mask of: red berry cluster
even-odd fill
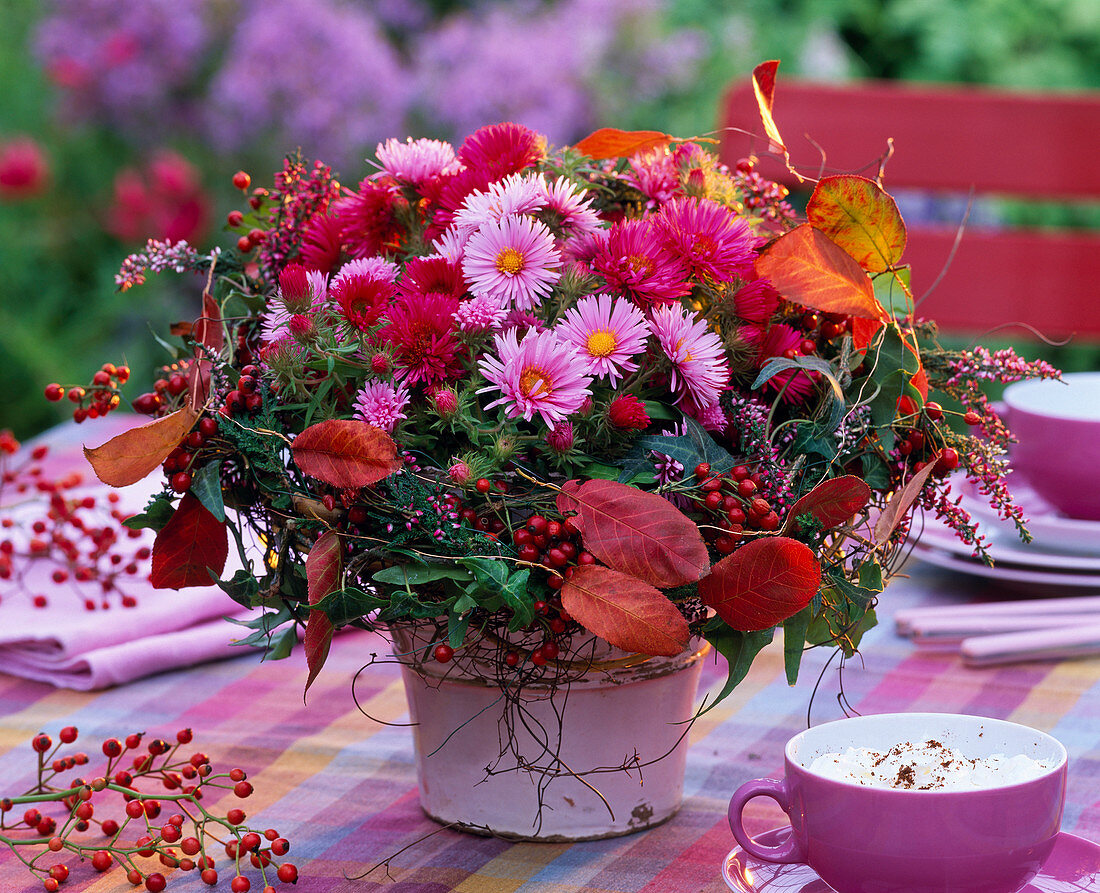
[[[104,741],[101,749],[108,762],[100,774],[62,782],[58,776],[90,762],[84,751],[60,756],[59,749],[76,741],[79,731],[70,725],[60,730],[56,747],[49,735],[40,732],[30,742],[37,759],[37,783],[20,796],[0,798],[0,833],[0,843],[12,849],[49,893],[55,893],[71,874],[65,861],[47,865],[52,854],[67,852],[90,862],[92,870],[103,873],[118,865],[133,886],[143,886],[150,893],[161,893],[173,871],[198,871],[203,882],[213,887],[220,876],[212,852],[221,847],[232,862],[231,891],[242,893],[251,889],[252,881],[243,872],[246,862],[259,871],[265,893],[274,893],[272,882],[297,883],[297,866],[280,861],[289,851],[291,844],[272,827],[260,832],[247,826],[245,811],[238,806],[226,810],[224,817],[209,810],[201,802],[207,789],[230,789],[239,800],[251,796],[253,788],[242,768],[216,774],[209,758],[201,752],[186,756],[179,750],[193,741],[190,728],[177,731],[173,743],[156,737],[146,743],[142,731]],[[145,861],[156,858],[158,864],[151,871]]]
[[[902,463],[909,461],[913,472],[920,472],[927,464],[933,454],[940,452],[932,473],[936,475],[945,475],[957,468],[960,462],[959,453],[955,449],[939,443],[932,436],[935,428],[924,429],[925,420],[935,423],[944,419],[943,407],[937,402],[929,401],[920,406],[912,396],[904,395],[897,400],[897,421],[899,428],[895,449],[895,456]],[[975,422],[967,420],[968,424],[981,424],[981,418],[974,412]]]
[[[229,418],[254,414],[263,406],[263,397],[261,391],[261,369],[251,363],[242,367],[236,387],[228,391],[222,406],[218,411],[222,416]]]
[[[181,397],[189,391],[189,380],[190,360],[182,360],[161,368],[161,374],[154,382],[153,391],[141,394],[131,402],[134,412],[147,415],[160,415],[177,407]]]
[[[77,423],[105,416],[121,404],[119,389],[130,377],[129,367],[106,363],[93,375],[91,383],[86,386],[72,386],[67,389],[58,383],[50,383],[44,390],[45,397],[52,402],[59,402],[66,397],[77,406],[73,411],[73,418]]]
[[[0,496],[8,489],[38,508],[40,499],[41,513],[21,512],[18,522],[13,514],[6,514],[0,521],[0,580],[12,581],[30,597],[35,606],[45,608],[49,601],[27,582],[31,569],[48,568],[53,593],[62,596],[70,592],[82,600],[86,609],[109,608],[115,600],[125,607],[133,607],[137,601],[123,590],[125,580],[138,576],[141,563],[150,557],[147,546],[125,548],[121,533],[134,540],[142,536],[141,532],[128,530],[120,524],[129,516],[118,508],[118,493],[70,495],[85,482],[80,472],[70,472],[54,480],[46,477],[42,463],[50,451],[44,444],[28,451],[25,459],[13,466],[8,456],[16,452],[19,443],[7,432],[0,432]],[[98,592],[94,598],[86,588],[64,584],[85,584],[98,582]]]
[[[745,529],[772,532],[779,529],[782,520],[770,501],[761,495],[762,476],[745,465],[737,465],[724,475],[713,473],[709,464],[701,463],[693,470],[705,494],[697,500],[697,505],[715,519],[714,525],[703,528],[703,535],[720,554],[729,554],[743,538]]]
[[[193,470],[196,457],[209,442],[218,435],[219,429],[218,423],[212,416],[204,415],[192,430],[181,440],[179,444],[166,458],[162,464],[162,468],[172,490],[178,493],[185,493],[190,489],[193,478]]]

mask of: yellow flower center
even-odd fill
[[[617,345],[617,340],[612,332],[604,330],[598,330],[590,333],[587,340],[587,350],[590,355],[594,357],[607,357],[613,353]]]
[[[495,263],[498,270],[507,275],[514,275],[521,271],[524,267],[524,257],[522,253],[516,249],[509,247],[498,253]]]
[[[707,235],[703,234],[696,234],[693,241],[693,253],[697,255],[716,254],[717,243]]]
[[[527,366],[520,375],[519,384],[521,393],[526,397],[547,397],[553,392],[552,381],[545,371],[535,366]]]
[[[652,259],[643,255],[630,255],[627,260],[635,272],[649,274],[653,272],[655,265]]]

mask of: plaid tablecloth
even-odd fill
[[[865,638],[861,654],[840,672],[824,650],[807,655],[799,684],[789,688],[783,676],[781,645],[770,646],[732,696],[697,722],[692,730],[683,808],[671,821],[650,831],[618,839],[572,844],[515,843],[446,831],[424,816],[418,806],[410,729],[379,724],[363,714],[395,724],[407,715],[397,668],[378,665],[360,676],[353,695],[350,678],[384,643],[367,633],[338,636],[327,665],[303,706],[301,694],[306,674],[300,654],[281,662],[258,663],[254,655],[177,671],[102,692],[80,694],[0,674],[0,797],[13,789],[31,766],[30,738],[37,732],[75,724],[88,744],[135,729],[170,738],[181,727],[193,727],[196,745],[221,767],[242,766],[257,790],[245,804],[255,826],[274,826],[292,842],[291,858],[302,872],[296,890],[494,893],[664,893],[725,891],[719,868],[734,842],[724,817],[729,796],[747,778],[780,774],[784,741],[807,726],[808,709],[813,723],[842,717],[841,695],[855,712],[948,711],[1010,719],[1048,731],[1064,742],[1070,753],[1069,786],[1063,829],[1100,841],[1100,659],[977,670],[966,668],[954,654],[923,653],[893,632],[891,613],[900,606],[1006,596],[984,583],[914,564],[911,578],[894,581],[883,598],[880,626]],[[119,869],[100,875],[68,858],[72,872],[63,891],[120,891],[132,889]],[[42,887],[0,846],[0,892],[25,893]],[[786,820],[769,799],[757,798],[746,812],[754,832],[780,825]],[[209,890],[195,873],[169,875],[170,892]],[[703,688],[721,687],[724,669],[712,664],[704,671]],[[229,874],[225,871],[217,889],[229,890]]]

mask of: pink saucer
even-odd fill
[[[1039,874],[1018,893],[1100,893],[1100,845],[1063,831],[1058,837],[1050,856]],[[746,854],[738,847],[728,854],[723,864],[722,875],[729,889],[738,893],[834,893],[833,889],[818,877],[814,871],[804,864],[774,864],[760,861]],[[774,846],[789,838],[790,826],[784,826],[764,833],[754,839],[763,845]]]

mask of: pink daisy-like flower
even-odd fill
[[[395,363],[403,380],[411,386],[419,382],[434,383],[457,377],[462,372],[460,362],[461,346],[454,336],[453,314],[457,306],[457,299],[437,294],[427,294],[415,300],[399,299],[392,305],[387,315],[389,323],[380,333],[392,347]]]
[[[556,334],[564,341],[574,346],[582,358],[586,360],[588,372],[602,378],[608,378],[613,386],[624,375],[636,370],[639,366],[630,358],[644,351],[649,328],[641,311],[624,298],[616,300],[608,294],[585,297],[566,313],[563,319],[555,328]]]
[[[494,347],[499,358],[487,354],[479,361],[479,370],[491,384],[478,393],[500,390],[502,396],[489,404],[486,409],[505,403],[508,416],[530,420],[537,412],[546,425],[551,428],[581,407],[589,395],[590,378],[582,372],[583,364],[571,346],[560,341],[552,331],[529,330],[520,342],[515,328],[494,337]]]
[[[407,418],[403,411],[409,402],[409,395],[403,387],[380,381],[370,381],[365,384],[356,395],[354,417],[391,434],[397,422]]]
[[[552,235],[545,225],[529,217],[509,216],[497,222],[487,223],[472,234],[465,247],[462,269],[473,294],[495,296],[504,305],[526,310],[538,306],[560,276],[561,259]]]
[[[408,139],[404,142],[392,138],[377,145],[376,156],[384,171],[400,182],[407,183],[417,186],[428,180],[457,169],[457,162],[453,146],[447,142],[431,139]]]
[[[707,321],[677,307],[668,306],[655,308],[650,316],[650,327],[663,351],[672,364],[670,379],[671,386],[678,391],[681,398],[689,397],[698,408],[707,408],[716,402],[721,391],[729,381],[730,373],[720,337],[708,327]]]
[[[590,198],[572,181],[566,177],[559,177],[551,182],[542,181],[547,210],[551,211],[560,218],[560,225],[567,233],[575,234],[592,232],[600,228],[602,222],[598,214],[592,206]]]
[[[444,231],[433,243],[435,253],[429,257],[435,258],[437,257],[455,265],[461,266],[464,256],[464,250],[470,234],[466,230],[453,227]]]
[[[537,132],[511,122],[483,126],[465,139],[458,153],[458,159],[469,168],[485,170],[495,179],[517,172],[534,164],[545,156],[545,141]]]
[[[362,332],[367,332],[377,325],[388,308],[396,293],[395,285],[387,279],[366,273],[354,273],[349,275],[340,275],[333,284],[330,295],[338,306],[340,314],[347,323]]]
[[[593,270],[604,278],[609,292],[627,297],[644,309],[657,305],[677,302],[691,290],[687,282],[687,269],[683,262],[662,243],[649,218],[620,221],[610,228],[607,242],[599,248],[592,262]]]
[[[571,236],[564,241],[562,248],[562,252],[564,260],[571,260],[589,267],[601,250],[606,250],[609,238],[609,230],[601,228],[590,232],[581,232]]]
[[[395,263],[379,256],[353,259],[344,264],[334,278],[334,285],[343,278],[353,275],[367,275],[377,279],[384,279],[392,283],[396,282],[399,269]]]
[[[466,228],[472,232],[488,222],[497,222],[510,215],[525,214],[537,211],[546,206],[545,184],[541,176],[520,174],[516,173],[490,184],[486,191],[476,190],[467,196],[462,206],[455,215],[452,225]]]
[[[498,300],[487,295],[481,295],[460,302],[454,316],[456,322],[462,332],[469,334],[478,334],[501,329],[508,315],[508,311],[500,305]]]
[[[730,209],[711,200],[683,197],[675,199],[664,207],[656,218],[658,230],[664,243],[685,261],[693,276],[700,280],[726,281],[735,277],[745,278],[751,271],[758,239],[744,220],[736,216]]]
[[[408,260],[398,287],[402,295],[409,296],[431,294],[440,294],[461,298],[466,292],[466,285],[459,265],[440,257],[415,257]]]
[[[681,192],[678,167],[672,154],[667,149],[661,148],[637,154],[631,158],[630,172],[626,176],[626,181],[650,199],[652,205],[664,204]]]
[[[740,318],[750,323],[763,324],[769,321],[775,314],[779,306],[779,296],[768,280],[764,279],[757,279],[744,284],[733,296],[734,309]]]
[[[784,356],[787,352],[793,350],[797,351],[804,336],[799,332],[786,324],[778,323],[767,327],[757,326],[744,326],[739,329],[739,333],[745,341],[756,349],[758,367],[762,367],[770,358]],[[782,390],[784,401],[791,403],[804,401],[814,390],[814,383],[804,371],[792,369],[788,369],[778,373],[770,378],[763,387],[773,392]]]

